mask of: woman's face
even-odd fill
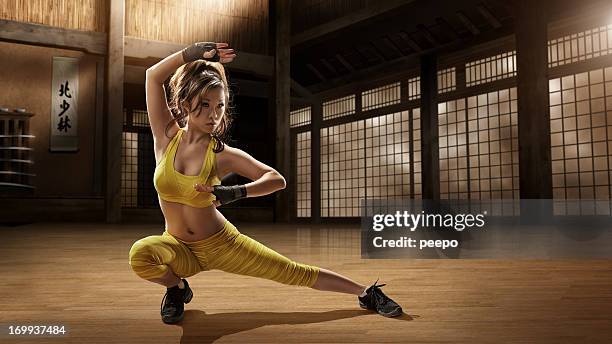
[[[208,133],[212,133],[214,130],[220,123],[223,117],[226,104],[225,103],[225,92],[223,87],[215,87],[217,88],[210,89],[199,99],[193,99],[191,105],[191,109],[196,109],[195,111],[189,114],[189,120],[188,124],[191,128],[196,127],[201,130]],[[198,100],[202,103],[197,104]]]

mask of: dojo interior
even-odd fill
[[[1,284],[0,306],[13,311],[0,313],[1,324],[65,324],[68,331],[61,341],[103,343],[322,342],[414,342],[603,343],[612,339],[612,262],[608,259],[362,259],[360,232],[363,199],[459,200],[553,199],[555,217],[610,219],[612,209],[612,5],[609,1],[393,0],[176,0],[8,0],[0,2],[0,175]],[[163,233],[164,220],[153,184],[155,161],[144,92],[145,70],[172,53],[198,41],[226,42],[238,52],[236,60],[226,65],[235,119],[228,144],[243,150],[283,174],[288,185],[284,190],[262,197],[244,199],[218,208],[239,230],[292,259],[336,271],[368,285],[380,277],[385,292],[404,307],[404,316],[390,320],[360,309],[353,296],[285,286],[269,281],[209,270],[190,279],[195,295],[181,324],[169,326],[158,320],[162,287],[141,280],[131,271],[126,258],[131,244],[143,236]],[[222,181],[229,186],[250,181],[236,174]],[[57,342],[57,338],[45,337],[36,342]],[[518,216],[514,209],[503,216]],[[17,291],[28,298],[14,298]]]

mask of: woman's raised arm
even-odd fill
[[[201,59],[216,61],[223,63],[231,62],[235,56],[233,49],[227,49],[227,43],[221,43],[199,42],[188,47],[167,57],[151,67],[146,72],[146,77],[145,86],[147,110],[150,124],[153,135],[155,141],[160,143],[160,146],[165,147],[167,142],[164,142],[170,140],[165,134],[165,130],[167,125],[173,118],[167,103],[166,92],[164,86],[164,82],[169,76],[175,72],[177,68],[186,63]],[[178,126],[175,122],[176,130],[178,130]]]
[[[177,52],[167,57],[148,69],[147,68],[145,86],[147,111],[150,125],[155,142],[163,142],[169,140],[165,135],[165,129],[167,125],[173,118],[167,103],[164,82],[178,67],[185,63],[182,56],[181,52]],[[178,127],[177,123],[173,124]]]

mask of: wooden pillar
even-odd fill
[[[549,92],[548,87],[547,42],[547,22],[546,7],[544,3],[521,0],[515,2],[516,17],[517,75],[519,156],[520,199],[552,199],[552,181],[550,135],[550,115],[548,103]]]
[[[109,14],[108,47],[106,61],[106,122],[106,140],[105,144],[106,150],[106,182],[105,199],[106,221],[112,223],[121,221],[121,153],[123,118],[123,93],[124,71],[124,32],[125,0],[111,0]]]
[[[292,186],[294,182],[290,172],[290,130],[289,123],[290,101],[290,49],[291,45],[290,18],[290,0],[276,0],[271,2],[274,7],[274,16],[270,19],[275,21],[275,70],[274,74],[275,102],[276,130],[276,169],[285,177],[287,184],[286,189],[276,193],[275,212],[275,222],[289,222],[290,216],[290,201],[289,193],[293,190]]]
[[[321,214],[320,210],[321,206],[321,184],[320,165],[321,157],[320,150],[321,146],[320,141],[320,131],[322,119],[322,102],[318,99],[312,102],[311,113],[311,181],[311,215],[312,223],[321,223]]]
[[[438,133],[437,92],[437,56],[432,54],[430,55],[425,55],[421,57],[421,74],[420,78],[421,86],[421,124],[422,136],[421,140],[422,148],[422,198],[430,200],[439,200],[440,196],[439,150]]]
[[[105,90],[105,61],[101,58],[96,60],[96,89],[95,112],[95,126],[94,149],[94,165],[93,188],[94,195],[102,197],[105,196],[104,184],[103,180],[105,175],[104,153],[105,154],[104,146],[105,142],[104,137],[104,108],[105,100],[104,96]]]

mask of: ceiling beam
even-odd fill
[[[457,39],[460,37],[459,36],[454,28],[446,19],[438,17],[436,20],[437,23],[440,27],[445,29],[444,32],[452,39]]]
[[[433,46],[437,46],[440,45],[440,44],[436,38],[434,37],[433,36],[426,27],[425,25],[420,24],[416,26],[416,27],[419,33],[424,36],[426,40],[430,42]]]
[[[483,0],[464,0],[460,1],[449,1],[443,6],[433,1],[414,1],[368,20],[355,24],[332,35],[327,35],[323,38],[311,41],[292,48],[292,60],[295,65],[305,65],[321,58],[329,58],[338,52],[347,51],[354,47],[366,46],[384,36],[402,31],[417,34],[416,25],[422,23],[427,25],[437,17],[447,17],[454,16],[456,12],[467,7],[472,8]],[[371,62],[376,62],[372,57]]]
[[[293,35],[291,39],[291,45],[295,46],[341,29],[345,28],[354,24],[368,19],[389,11],[416,0],[388,0],[377,3],[377,6],[367,7],[361,10],[352,13],[324,24],[308,29],[303,32]]]
[[[268,89],[268,83],[266,82],[236,78],[232,78],[228,80],[230,84],[230,88],[240,96],[245,96],[263,98],[269,98]],[[130,84],[143,85],[144,88],[147,67],[142,66],[128,65],[124,65],[124,82]],[[305,90],[312,96],[312,95],[306,88]]]
[[[354,72],[355,70],[353,66],[340,54],[338,53],[339,54],[335,54],[335,58],[350,72]]]
[[[292,97],[290,98],[292,106],[293,105],[302,106],[308,106],[312,105],[314,101],[313,98],[304,98],[296,97]]]
[[[291,85],[291,89],[295,91],[295,93],[304,98],[310,98],[313,96],[311,92],[308,89],[301,85],[296,81],[292,78],[290,80]]]
[[[387,61],[387,58],[386,58],[380,53],[378,48],[370,41],[369,40],[369,44],[364,46],[356,46],[356,50],[367,60],[369,55],[373,55],[375,57],[379,60],[383,62]]]
[[[456,11],[456,15],[464,26],[475,36],[480,34],[480,31],[468,17],[461,11]]]
[[[424,54],[431,53],[446,54],[448,58],[452,58],[453,54],[458,54],[456,49],[462,49],[459,53],[466,51],[466,49],[472,52],[482,49],[490,49],[489,45],[513,39],[514,25],[505,25],[502,30],[488,32],[477,36],[445,43],[436,47],[425,49],[418,53],[415,53],[380,64],[359,70],[349,75],[337,78],[309,87],[312,93],[319,98],[325,97],[326,91],[330,90],[335,93],[341,92],[344,89],[350,89],[356,87],[355,83],[363,82],[363,80],[372,80],[372,76],[380,76],[381,79],[396,74],[398,70],[407,70],[411,68],[417,68],[419,64],[419,57]]]
[[[327,80],[312,64],[308,63],[306,65],[308,69],[314,73],[321,81],[325,81]]]
[[[409,45],[411,49],[417,52],[419,52],[423,50],[423,48],[419,46],[417,42],[414,41],[406,32],[400,31],[398,34],[399,37],[405,41]]]
[[[162,59],[186,47],[186,44],[178,44],[169,42],[148,40],[131,37],[125,37],[125,57],[145,59],[152,58]],[[239,51],[233,62],[226,64],[226,68],[248,72],[258,75],[271,77],[274,70],[274,58],[271,56],[242,52]]]
[[[487,21],[490,25],[496,29],[500,28],[502,25],[500,21],[495,17],[491,11],[482,4],[478,4],[476,7],[479,12]]]
[[[325,66],[330,72],[336,76],[340,75],[336,69],[336,68],[331,65],[325,58],[318,59],[324,67]]]
[[[388,37],[385,37],[380,41],[398,55],[403,56],[404,54],[396,44]]]
[[[74,30],[59,28],[45,25],[0,19],[0,40],[35,45],[46,46],[84,51],[92,54],[105,55],[107,52],[107,34],[99,32]]]

